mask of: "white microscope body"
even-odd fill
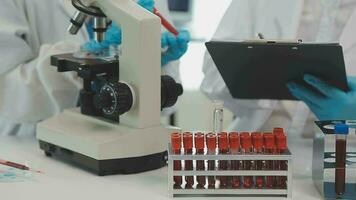
[[[90,3],[99,8],[115,23],[119,24],[123,32],[120,60],[120,71],[119,80],[129,85],[133,94],[133,103],[131,109],[126,113],[120,116],[120,123],[114,123],[101,117],[83,115],[79,108],[69,109],[60,114],[38,124],[37,129],[37,137],[43,150],[49,155],[58,156],[74,162],[101,175],[121,173],[134,173],[159,168],[166,164],[167,141],[169,140],[169,134],[177,130],[177,128],[164,126],[160,124],[161,106],[161,48],[160,44],[161,32],[160,18],[147,11],[131,0],[97,0]]]

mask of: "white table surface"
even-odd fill
[[[0,200],[54,200],[77,199],[93,200],[130,199],[134,200],[138,199],[157,200],[164,200],[169,199],[167,192],[167,168],[160,169],[144,173],[133,175],[116,175],[100,177],[71,165],[52,158],[46,157],[43,152],[39,149],[37,141],[33,138],[14,137],[6,136],[7,137],[0,136],[0,158],[18,162],[24,162],[37,169],[43,170],[46,174],[36,174],[34,180],[24,182],[4,183],[0,183]],[[290,146],[294,159],[293,199],[303,200],[322,199],[313,184],[311,177],[312,140],[299,139],[294,141]],[[193,199],[208,199],[206,198],[183,198],[179,197],[178,200]],[[218,198],[214,197],[209,199],[233,199],[232,197],[226,198]],[[266,198],[237,198],[240,199],[268,199]],[[279,198],[270,198],[273,199],[281,199]]]

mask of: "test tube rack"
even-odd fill
[[[178,154],[173,154],[171,143],[169,143],[168,156],[168,189],[170,197],[199,196],[219,196],[223,197],[225,196],[229,197],[233,196],[256,197],[284,197],[287,199],[292,199],[292,156],[288,148],[283,154],[275,154],[271,155],[267,154],[256,154],[252,153],[248,154],[219,154],[211,155],[206,153],[206,148],[204,155],[196,155],[193,149],[192,155]],[[214,189],[207,189],[207,187],[200,189],[181,189],[174,188],[174,184],[173,177],[176,176],[226,176],[230,177],[235,176],[287,176],[287,186],[285,189],[253,188],[244,189],[243,187],[235,189],[236,188],[220,189],[217,187]],[[184,161],[187,160],[194,160],[192,161],[202,160],[206,161],[210,160],[219,161],[224,160],[231,161],[238,160],[236,161],[250,160],[255,161],[259,160],[278,161],[287,161],[288,166],[286,170],[225,170],[199,171],[194,167],[191,171],[183,170],[175,171],[173,165],[174,161]]]

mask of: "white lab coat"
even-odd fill
[[[26,135],[35,133],[35,127],[36,123],[57,114],[61,112],[66,108],[75,107],[78,101],[79,91],[82,87],[82,81],[74,72],[58,73],[55,67],[50,66],[50,56],[57,54],[75,52],[88,38],[85,28],[76,36],[70,35],[66,31],[69,24],[69,20],[75,10],[72,6],[69,0],[1,0],[0,5],[0,100],[0,134],[11,134]],[[173,62],[164,68],[163,74],[169,74],[176,78],[178,73],[177,62]],[[168,7],[165,0],[157,0],[157,7],[165,16],[168,12]]]
[[[308,41],[318,41],[323,42],[338,41],[345,25],[355,6],[355,2],[347,0],[318,0],[314,1],[292,0],[237,0],[232,2],[216,31],[213,40],[242,40],[255,38],[258,33],[263,33],[266,38],[275,39],[302,39]],[[233,112],[236,117],[228,129],[231,130],[246,130],[251,131],[255,130],[266,131],[270,130],[277,125],[285,128],[290,132],[294,132],[311,133],[314,117],[304,103],[300,102],[286,101],[260,100],[243,100],[233,99],[209,54],[206,53],[203,69],[205,76],[200,89],[209,97],[213,99],[223,100],[227,108]]]
[[[355,76],[356,76],[356,36],[355,38],[356,32],[356,10],[355,10],[347,24],[344,30],[340,39],[340,43],[342,44],[344,53],[346,69],[348,74]]]

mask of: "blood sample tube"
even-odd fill
[[[275,127],[273,130],[273,134],[277,135],[280,134],[284,134],[284,129],[280,127]]]
[[[237,132],[230,132],[229,135],[230,153],[233,154],[238,154],[240,150],[240,138]],[[231,187],[234,188],[240,188],[241,186],[241,180],[240,176],[233,176],[231,180]],[[242,163],[238,160],[231,160],[231,170],[240,170],[240,163]]]
[[[199,132],[197,133],[196,133],[194,137],[195,141],[195,147],[197,156],[198,155],[203,155],[204,153],[204,145],[205,147],[204,134]],[[206,177],[204,176],[198,176],[196,177],[197,181],[197,188],[200,189],[204,189],[206,182]],[[196,163],[196,170],[203,171],[205,170],[205,161],[203,160],[197,160]]]
[[[224,155],[224,154],[228,154],[229,147],[228,140],[228,135],[226,132],[222,132],[218,134],[218,142],[219,154]],[[218,165],[218,170],[228,170],[228,161],[226,160],[219,160]],[[220,183],[220,188],[227,188],[228,184],[228,177],[226,176],[221,176],[219,177]]]
[[[186,133],[183,133],[183,140],[184,152],[186,155],[190,155],[192,154],[193,142],[193,137],[192,133],[188,132],[184,132]],[[185,186],[186,189],[192,189],[192,188],[194,184],[194,177],[192,176],[185,176],[186,185]],[[188,170],[193,170],[193,161],[191,160],[185,160],[184,164],[185,168],[183,169],[190,171]]]
[[[209,133],[208,135],[207,133],[206,140],[208,152],[209,155],[215,155],[216,153],[216,134],[212,133]],[[208,176],[208,188],[211,189],[215,189],[215,182],[216,184],[215,176]],[[215,160],[208,160],[208,170],[213,171],[215,171]]]
[[[284,154],[287,148],[287,141],[286,136],[283,132],[275,135],[277,149],[277,153],[280,154]],[[287,186],[287,177],[285,176],[278,176],[276,182],[277,187],[285,189]],[[279,169],[280,170],[286,171],[288,168],[288,161],[284,160],[280,160],[278,163]]]
[[[253,145],[254,153],[258,154],[262,154],[263,152],[263,136],[262,134],[258,132],[255,132],[251,134],[252,136],[252,141]],[[255,179],[255,187],[258,188],[262,188],[264,185],[264,177],[262,176],[256,176]],[[261,160],[256,160],[254,163],[254,167],[252,167],[256,170],[262,170],[263,168],[263,161]]]
[[[176,36],[178,36],[179,33],[173,25],[169,23],[167,19],[161,15],[161,13],[155,8],[154,7],[153,12],[154,14],[158,16],[161,20],[161,24],[170,32]]]
[[[172,152],[177,155],[181,154],[181,150],[182,144],[181,146],[182,141],[181,134],[179,133],[172,133],[171,136]],[[175,176],[173,177],[174,183],[174,188],[178,189],[181,188],[182,182],[182,177],[180,176]],[[178,171],[182,170],[181,160],[174,160],[173,163],[173,170]]]
[[[276,152],[275,137],[273,133],[264,133],[263,138],[264,136],[265,148],[265,153],[268,154],[276,154]],[[275,185],[275,177],[273,176],[267,176],[266,179],[266,187],[269,188],[273,188]],[[275,162],[272,160],[267,160],[266,163],[266,170],[275,170]]]
[[[244,132],[240,133],[241,148],[241,152],[245,154],[248,154],[252,152],[252,143],[250,134],[247,132]],[[251,188],[253,185],[253,177],[251,176],[244,176],[243,179],[243,184],[244,188]],[[245,170],[251,170],[252,168],[252,161],[250,160],[246,160],[242,161],[242,169]]]
[[[336,141],[335,148],[336,148],[335,152],[336,158],[335,179],[335,193],[338,195],[343,195],[345,191],[345,180],[346,172],[345,174],[346,160],[346,154],[347,136],[349,132],[349,128],[347,125],[343,124],[339,124],[335,125],[334,133],[336,134]]]

